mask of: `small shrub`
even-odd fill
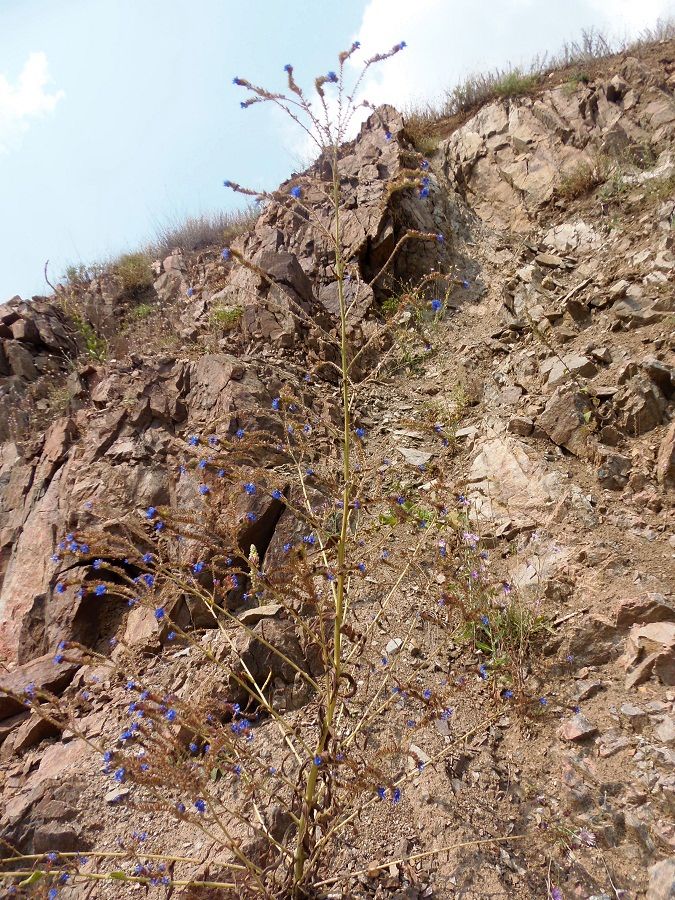
[[[152,286],[154,280],[149,258],[145,253],[131,253],[123,255],[111,265],[110,271],[120,279],[123,291],[133,298],[141,296]]]
[[[75,313],[72,318],[76,332],[79,345],[85,355],[102,363],[106,359],[108,351],[108,344],[105,338],[99,335],[90,323],[83,318],[79,313]]]
[[[589,193],[603,180],[600,175],[597,168],[586,162],[580,163],[566,175],[562,177],[557,191],[560,197],[569,200],[584,196]]]
[[[502,98],[509,98],[521,96],[528,94],[537,86],[539,80],[537,76],[533,74],[525,74],[519,69],[515,69],[507,74],[493,84],[493,91],[496,96]]]

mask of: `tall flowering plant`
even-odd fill
[[[54,662],[89,661],[91,673],[102,667],[125,688],[128,724],[104,744],[91,740],[74,714],[73,701],[27,685],[20,699],[58,727],[65,726],[102,754],[102,772],[119,787],[134,784],[137,807],[179,822],[186,836],[203,835],[214,849],[215,878],[175,873],[198,863],[192,856],[145,852],[146,832],[137,832],[119,852],[93,854],[95,869],[78,854],[54,854],[47,860],[15,853],[4,877],[17,877],[16,865],[38,860],[23,876],[47,885],[56,897],[61,883],[86,878],[189,887],[192,896],[308,897],[340,879],[326,871],[342,839],[365,809],[403,802],[406,785],[446,758],[456,743],[485,724],[452,736],[450,697],[462,684],[422,682],[401,651],[415,641],[440,660],[455,631],[453,610],[461,610],[475,644],[509,656],[501,587],[491,585],[485,553],[447,479],[444,462],[453,452],[453,414],[441,421],[431,412],[419,423],[437,442],[437,463],[429,471],[428,503],[415,502],[395,475],[385,447],[372,442],[362,419],[364,348],[391,333],[393,317],[359,346],[353,346],[350,314],[363,277],[345,237],[344,144],[357,111],[370,105],[357,97],[368,69],[404,50],[405,42],[367,59],[351,87],[346,64],[360,48],[357,41],[338,57],[338,69],[316,78],[311,99],[297,83],[292,65],[286,65],[287,92],[276,94],[237,76],[233,81],[247,92],[242,108],[269,102],[283,109],[317,146],[316,203],[295,183],[288,193],[253,191],[228,180],[225,186],[284,210],[315,229],[323,253],[327,247],[337,298],[335,320],[331,324],[280,291],[272,276],[235,246],[222,250],[223,262],[253,272],[269,290],[265,303],[282,307],[332,348],[326,363],[340,388],[337,415],[317,415],[312,396],[324,388],[311,370],[295,383],[287,379],[267,404],[234,421],[211,423],[211,435],[191,434],[183,445],[179,476],[193,491],[184,509],[152,507],[110,530],[101,507],[102,527],[87,534],[69,533],[55,550],[56,592],[77,591],[100,602],[128,603],[130,617],[154,628],[165,648],[180,647],[201,663],[178,691],[168,673],[143,674],[137,653],[121,639],[109,658],[75,642],[61,642]],[[387,187],[424,201],[430,194],[429,164],[411,150],[412,162]],[[443,299],[428,296],[454,279],[432,272],[402,297],[406,305],[429,304],[434,325],[443,313]],[[478,673],[504,702],[519,696],[521,687],[503,664],[494,672],[487,661]],[[403,245],[410,241],[444,243],[442,234],[406,230],[366,287],[371,288],[390,272]],[[87,705],[97,693],[100,674],[85,675],[75,703]],[[89,563],[81,584],[72,584],[66,559]],[[132,871],[104,871],[103,862],[121,858],[135,862]],[[409,737],[436,722],[424,751]],[[394,620],[403,634],[379,646],[381,635]],[[383,121],[384,142],[393,139]]]

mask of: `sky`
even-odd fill
[[[88,263],[140,248],[152,239],[157,227],[193,215],[237,207],[239,201],[221,185],[226,178],[256,189],[270,189],[307,162],[307,140],[270,107],[239,108],[244,95],[231,81],[237,75],[273,90],[284,89],[283,65],[292,62],[299,82],[309,86],[316,75],[336,67],[335,56],[357,38],[367,56],[405,39],[408,48],[371,71],[363,95],[372,102],[390,102],[401,108],[411,101],[437,97],[468,73],[511,64],[526,64],[534,55],[555,50],[591,26],[617,37],[631,37],[663,16],[675,15],[675,0],[414,0],[248,0],[247,4],[227,0],[0,0],[0,303],[16,294],[26,297],[49,292],[42,275],[46,259],[53,281],[71,264]]]

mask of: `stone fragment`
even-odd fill
[[[613,304],[611,311],[615,318],[621,322],[632,327],[639,327],[654,323],[661,318],[661,314],[655,310],[647,303],[626,295],[624,299],[619,300]]]
[[[625,627],[640,623],[648,623],[668,621],[675,621],[675,606],[671,603],[661,594],[654,592],[648,592],[644,597],[634,598],[627,598],[619,602],[615,610],[615,622],[618,627]]]
[[[654,735],[659,742],[669,745],[675,745],[675,719],[670,716],[666,716],[660,724],[655,728]]]
[[[581,680],[576,683],[575,699],[579,702],[589,699],[604,689],[604,684],[602,681],[586,680]]]
[[[593,414],[593,406],[588,395],[572,388],[559,388],[549,400],[544,411],[537,420],[537,424],[556,445],[563,446],[575,455],[583,457],[587,455],[589,428],[589,423]]]
[[[238,616],[239,621],[250,627],[265,618],[275,617],[283,608],[282,604],[275,603],[270,603],[252,609],[246,610]]]
[[[570,378],[593,378],[597,373],[597,368],[591,360],[584,356],[576,354],[567,354],[561,357],[550,357],[541,367],[542,373],[548,372],[547,384],[555,386]]]
[[[399,652],[404,644],[403,639],[399,638],[393,638],[386,644],[385,648],[385,652],[387,656],[391,656]]]
[[[657,479],[664,488],[671,490],[675,490],[675,420],[669,427],[659,447],[656,465],[656,471]]]
[[[667,404],[664,395],[656,384],[650,379],[643,375],[637,375],[627,381],[614,396],[613,403],[616,410],[619,423],[629,434],[637,436],[644,434],[660,424]]]
[[[669,858],[656,863],[649,868],[649,883],[646,896],[646,900],[672,900],[675,895],[675,859]]]
[[[633,729],[639,731],[648,723],[648,716],[644,709],[632,703],[623,703],[619,710],[622,717],[626,719]]]
[[[535,258],[535,262],[542,266],[553,268],[557,268],[564,265],[564,260],[559,256],[548,253],[540,253]]]
[[[602,735],[599,741],[598,748],[598,753],[601,758],[608,758],[625,749],[632,747],[633,743],[632,739],[618,731],[611,731]]]
[[[534,429],[534,422],[528,418],[520,416],[516,416],[509,421],[508,428],[508,432],[521,436],[526,437],[531,435]]]
[[[397,446],[397,450],[403,457],[408,464],[418,467],[427,463],[432,458],[432,454],[428,452],[401,446]]]
[[[597,477],[600,484],[603,488],[613,490],[620,490],[626,486],[632,467],[632,460],[628,457],[622,455],[599,447],[596,453],[596,457],[601,460],[601,464],[597,471]]]
[[[3,689],[16,695],[21,695],[32,685],[36,691],[45,690],[58,695],[70,682],[80,664],[64,661],[55,664],[53,653],[33,659],[29,662],[17,667],[7,674],[0,673],[0,720],[23,710],[23,704],[8,693],[3,693]]]
[[[575,715],[570,719],[563,723],[558,732],[560,738],[567,741],[582,741],[597,734],[597,727],[590,722],[585,716],[579,713]]]

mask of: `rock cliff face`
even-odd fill
[[[640,56],[606,60],[589,83],[565,81],[534,96],[489,103],[444,138],[431,158],[429,197],[390,188],[416,160],[402,118],[392,107],[382,107],[366,122],[344,161],[347,197],[345,224],[353,270],[350,325],[356,347],[370,339],[384,299],[403,285],[435,271],[456,274],[442,325],[446,352],[424,364],[413,378],[375,382],[362,416],[374,433],[405,435],[400,468],[428,453],[408,429],[417,409],[461,391],[469,410],[458,431],[457,481],[477,512],[477,529],[499,549],[518,537],[526,548],[511,580],[557,608],[555,647],[588,718],[539,735],[529,751],[551,780],[558,807],[581,810],[631,896],[647,884],[646,864],[675,849],[672,826],[674,669],[675,323],[675,47],[665,43]],[[290,205],[262,211],[254,229],[232,245],[256,265],[248,269],[220,259],[219,248],[196,254],[175,253],[159,264],[151,299],[161,311],[154,323],[175,342],[123,353],[105,363],[83,360],[81,326],[60,298],[14,299],[0,307],[0,656],[17,690],[32,682],[59,693],[78,683],[75,667],[51,663],[57,641],[71,638],[103,651],[117,634],[145,646],[156,624],[56,589],[61,564],[50,561],[63,537],[90,524],[92,503],[110,508],[108,527],[128,512],[159,504],[183,505],[189,476],[178,468],[183,438],[207,428],[220,437],[273,424],[264,412],[287,380],[297,384],[311,371],[308,401],[322,415],[336,403],[330,346],[304,324],[311,317],[329,334],[336,324],[336,286],[332,255]],[[5,780],[0,835],[33,850],[80,848],[97,839],[76,818],[80,790],[62,774],[81,765],[83,748],[42,728],[9,698],[0,696],[0,741]],[[88,286],[83,307],[111,342],[126,302],[115,280],[105,276]],[[489,750],[476,748],[475,779],[452,774],[454,794],[501,779],[499,753],[514,753],[515,771],[528,767],[513,733],[504,750],[490,731]],[[331,222],[317,167],[280,186],[279,197],[298,184],[305,202],[329,231]],[[442,235],[444,240],[407,244],[387,278],[368,286],[407,228]],[[617,758],[624,773],[612,808],[601,821],[591,811],[590,788],[616,781]],[[517,861],[503,861],[494,896],[529,896]],[[265,544],[272,554],[291,524],[270,507]],[[442,817],[431,796],[410,811],[426,822]],[[595,760],[575,751],[576,743],[593,738]],[[581,885],[600,892],[591,875],[577,873]],[[377,365],[377,346],[359,375]],[[546,776],[529,772],[539,792]],[[224,310],[233,324],[218,328]],[[554,762],[541,749],[555,745]],[[104,697],[89,716],[101,715]]]

